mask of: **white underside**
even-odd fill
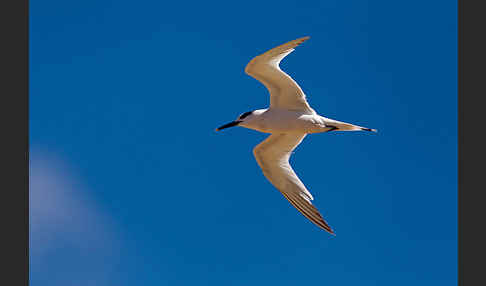
[[[333,126],[338,128],[337,131],[347,131],[362,130],[362,127],[355,125],[327,118],[314,113],[313,115],[306,112],[298,111],[293,111],[270,108],[248,122],[242,122],[240,126],[266,133],[298,133],[305,134],[326,132],[333,128]]]

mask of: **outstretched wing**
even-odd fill
[[[298,111],[303,111],[312,114],[314,112],[307,102],[306,97],[299,85],[287,74],[280,69],[279,64],[282,59],[293,51],[295,47],[296,47],[305,41],[310,37],[304,37],[289,42],[272,49],[252,59],[245,68],[245,72],[265,85],[270,93],[270,107]]]
[[[289,133],[285,134],[273,134],[268,137],[253,149],[254,155],[266,178],[283,194],[286,199],[306,217],[315,224],[330,233],[335,234],[329,226],[318,211],[312,204],[313,197],[295,173],[289,163],[289,159],[292,152],[303,140],[306,134],[296,134]]]

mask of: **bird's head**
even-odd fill
[[[223,129],[235,126],[241,125],[244,126],[246,122],[247,123],[251,121],[259,114],[258,110],[253,110],[255,111],[250,111],[243,113],[240,115],[239,115],[237,119],[229,123],[223,125],[217,128],[216,131],[219,131]]]

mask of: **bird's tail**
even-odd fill
[[[375,129],[364,127],[348,123],[332,120],[332,122],[326,123],[326,125],[336,127],[334,130],[337,131],[364,131],[377,132],[377,130]]]

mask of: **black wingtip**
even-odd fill
[[[328,226],[326,227],[328,228],[322,228],[330,234],[334,236],[336,236],[335,232]]]

